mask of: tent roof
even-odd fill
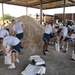
[[[0,0],[0,3],[4,3],[8,4],[17,5],[29,7],[36,8],[40,8],[40,0]],[[46,0],[42,0],[42,9],[49,9],[63,7],[64,5],[64,0]],[[75,6],[75,0],[65,0],[66,1],[65,6],[68,6],[66,7],[71,6]]]

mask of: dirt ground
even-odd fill
[[[41,51],[39,50],[35,51],[37,52],[31,53],[30,50],[24,50],[26,49],[20,50],[24,53],[23,54],[19,54],[19,58],[20,62],[18,63],[16,63],[16,68],[11,70],[7,69],[7,65],[4,65],[3,59],[4,61],[4,56],[0,56],[0,75],[21,75],[21,73],[26,67],[30,62],[28,59],[30,55],[40,55],[42,59],[43,58],[46,62],[46,75],[75,75],[75,62],[70,60],[71,58],[71,53],[73,49],[73,43],[70,44],[69,52],[67,53],[63,53],[62,51],[58,52],[54,50],[54,46],[52,47],[53,46],[49,46],[49,50],[50,52],[46,55],[47,56],[43,55],[42,50]]]

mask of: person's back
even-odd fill
[[[17,37],[12,36],[8,36],[4,38],[3,43],[5,45],[9,45],[13,46],[18,44],[20,41]]]
[[[0,32],[0,37],[3,37],[4,39],[4,37],[9,35],[9,32],[5,29],[1,29]]]

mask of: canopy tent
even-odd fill
[[[0,3],[4,3],[8,4],[17,5],[28,7],[36,8],[40,9],[40,0],[0,0]],[[64,5],[64,0],[42,0],[42,9],[49,9],[63,7]],[[66,7],[71,6],[75,6],[75,0],[65,0],[65,5]]]
[[[68,7],[68,6],[75,6],[75,0],[0,0],[0,3],[2,3],[2,4],[5,3],[5,4],[19,5],[19,6],[32,7],[32,8],[37,8],[40,9],[40,24],[42,24],[42,10],[45,10],[45,9],[60,8],[60,7],[63,7],[64,8],[63,10],[63,21],[65,21],[65,7]],[[3,6],[2,6],[2,9],[3,9]],[[4,23],[4,20],[3,23]],[[2,10],[3,11],[3,10]],[[4,12],[3,13],[4,13]],[[3,16],[4,17],[4,16]]]

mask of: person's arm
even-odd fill
[[[12,35],[15,36],[16,36],[16,28],[14,24],[13,28],[13,32]]]
[[[8,54],[9,52],[10,54],[11,49],[12,51],[12,46],[10,46]]]
[[[16,30],[13,30],[13,31],[12,35],[15,36],[16,36]]]

